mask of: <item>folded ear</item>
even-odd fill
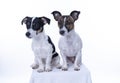
[[[50,19],[46,17],[41,17],[41,18],[43,21],[45,25],[47,23],[50,24]]]
[[[59,17],[63,15],[58,11],[54,11],[50,14],[53,14],[55,20],[58,21]]]
[[[80,13],[80,11],[73,11],[70,13],[70,17],[71,15],[75,22],[77,20]]]
[[[21,22],[22,26],[24,22],[25,23],[26,23],[28,18],[27,15]]]

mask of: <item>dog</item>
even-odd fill
[[[41,72],[45,71],[47,72],[52,71],[52,67],[50,66],[54,65],[58,68],[60,68],[60,63],[59,65],[60,60],[59,56],[55,49],[55,47],[51,39],[48,35],[45,34],[44,27],[45,24],[50,24],[50,19],[46,17],[42,16],[44,17],[30,17],[26,16],[21,22],[22,25],[25,24],[27,29],[26,35],[28,38],[32,38],[32,49],[34,53],[35,57],[34,60],[34,64],[32,64],[32,69],[37,69],[37,72]]]
[[[59,32],[61,36],[60,40],[59,41],[58,46],[60,50],[60,52],[63,62],[62,69],[63,71],[67,71],[68,69],[68,62],[66,61],[71,60],[73,63],[74,61],[74,70],[76,71],[80,70],[80,66],[82,63],[82,56],[81,52],[82,48],[82,41],[78,34],[75,32],[74,28],[74,24],[77,19],[78,19],[80,12],[81,11],[77,11],[75,10],[71,12],[70,15],[63,15],[58,11],[54,11],[50,14],[53,14],[54,19],[58,22]]]

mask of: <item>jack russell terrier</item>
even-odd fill
[[[52,70],[52,66],[53,64],[57,67],[59,68],[60,66],[59,61],[60,63],[60,59],[58,54],[55,49],[55,47],[49,36],[45,34],[44,29],[44,25],[48,23],[49,25],[50,23],[50,19],[46,17],[26,17],[22,20],[23,21],[21,22],[23,26],[23,23],[27,25],[26,26],[27,30],[26,35],[28,38],[32,38],[32,49],[34,53],[35,56],[34,63],[32,66],[32,69],[39,69],[36,71],[41,72],[46,71],[48,72]]]
[[[59,45],[58,46],[60,50],[60,52],[63,62],[62,69],[63,71],[67,71],[68,69],[68,65],[67,61],[69,60],[74,61],[74,70],[78,71],[79,69],[80,71],[80,66],[82,63],[82,56],[81,52],[82,46],[82,41],[78,34],[75,32],[74,27],[74,22],[77,20],[80,13],[80,11],[73,11],[69,14],[71,15],[63,15],[58,11],[53,11],[52,13],[54,17],[54,18],[58,23],[59,31],[60,35],[62,35],[59,41]]]

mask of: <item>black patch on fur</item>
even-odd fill
[[[43,20],[41,20],[41,18],[36,17],[33,21],[32,25],[32,29],[36,31],[40,29],[41,28],[43,28],[44,24]],[[42,31],[41,30],[41,32],[42,32]]]
[[[26,17],[26,19],[27,19],[25,23],[28,30],[29,29],[30,29],[32,18],[33,17]]]
[[[52,59],[58,56],[58,53],[56,51],[54,55],[53,53]]]
[[[34,19],[32,23],[32,21],[33,17],[25,17],[22,21],[21,23],[23,23],[21,24],[25,23],[28,30],[29,29],[31,28],[35,31],[37,31],[41,29],[42,27],[41,33],[43,30],[43,26],[45,25],[43,19],[42,21],[41,17],[35,17],[35,19]]]
[[[58,53],[57,53],[54,45],[53,42],[52,42],[50,37],[48,35],[48,42],[52,45],[53,51],[52,52],[53,54],[52,59],[58,56]]]

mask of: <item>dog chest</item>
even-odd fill
[[[67,56],[75,56],[78,51],[80,50],[80,44],[78,42],[70,41],[60,41],[59,46],[60,49],[62,53],[63,53]]]
[[[48,41],[43,40],[45,41],[42,40],[40,41],[33,41],[32,44],[32,49],[35,54],[43,58],[46,58],[47,56],[52,54],[52,49],[53,51],[52,47],[48,42]]]
[[[75,56],[76,56],[77,53],[80,49],[81,51],[82,45],[81,40],[77,38],[73,39],[68,39],[70,40],[63,38],[61,38],[59,42],[59,47],[62,53],[67,56],[72,56],[70,57]]]

